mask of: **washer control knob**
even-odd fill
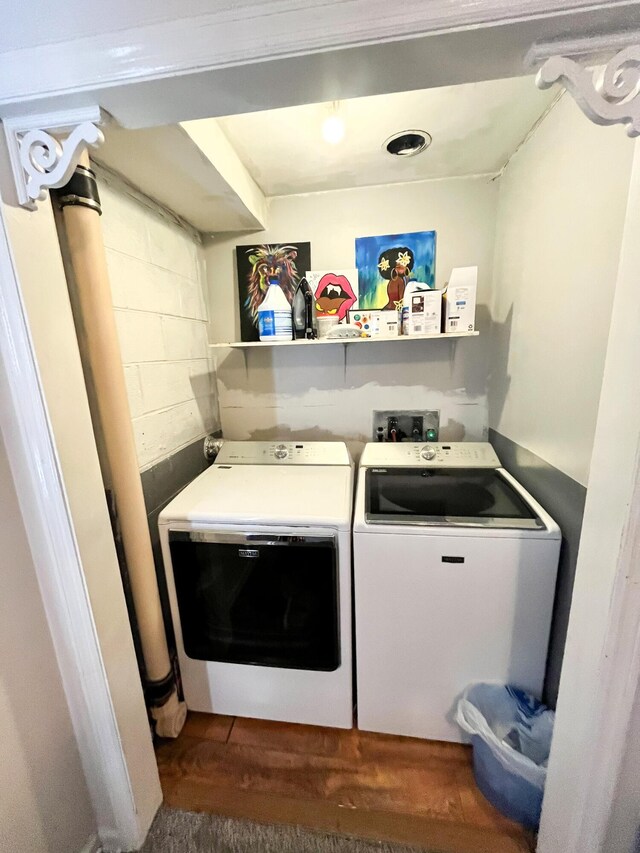
[[[279,444],[281,445],[276,446],[274,451],[274,455],[276,459],[285,459],[288,457],[289,453],[287,446],[283,444]]]
[[[435,458],[437,454],[437,452],[435,448],[427,444],[421,451],[421,457],[426,460],[431,460]]]

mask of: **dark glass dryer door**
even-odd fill
[[[331,536],[302,536],[170,531],[169,540],[185,653],[193,659],[319,671],[334,671],[340,664],[336,540]]]
[[[366,519],[367,523],[468,526],[503,528],[538,529],[544,527],[543,522],[501,473],[499,469],[372,468],[366,471]]]

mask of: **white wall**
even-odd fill
[[[0,731],[0,849],[14,853],[73,853],[80,850],[96,832],[96,825],[60,676],[3,442],[0,435],[0,548],[2,552],[2,594],[0,600]]]
[[[354,239],[359,236],[433,229],[437,231],[436,282],[442,288],[453,266],[479,265],[479,338],[456,341],[388,342],[358,346],[255,350],[243,352],[220,350],[217,373],[222,433],[232,439],[268,439],[276,437],[337,438],[363,442],[371,436],[371,411],[380,408],[433,408],[441,411],[442,438],[474,440],[487,436],[487,307],[490,293],[497,187],[488,176],[335,191],[270,199],[269,229],[260,233],[215,237],[205,248],[210,304],[212,341],[239,339],[235,246],[257,241],[311,241],[311,267],[354,267]]]
[[[494,268],[492,376],[490,386],[490,425],[508,438],[533,452],[583,485],[587,484],[616,277],[634,143],[617,127],[601,128],[588,121],[570,97],[565,95],[514,157],[501,177]]]
[[[152,203],[148,203],[116,179],[101,172],[99,189],[103,206],[102,224],[112,291],[140,469],[145,469],[217,428],[218,419],[212,370],[207,344],[207,310],[203,292],[202,252],[198,235],[182,227]]]
[[[120,574],[89,410],[87,396],[56,228],[50,204],[41,204],[34,213],[2,204],[40,375],[44,400],[47,410],[82,567],[124,755],[132,795],[136,805],[137,840],[143,838],[160,804],[162,797]],[[112,826],[99,828],[112,831],[115,836],[126,828]],[[84,759],[95,771],[95,755],[88,755]],[[0,169],[0,174],[9,175],[10,171]]]

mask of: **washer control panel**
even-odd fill
[[[368,443],[365,447],[360,462],[360,466],[375,467],[407,467],[418,466],[452,468],[492,468],[501,467],[501,463],[491,445],[485,442],[417,443],[402,442],[397,444],[391,443]]]
[[[240,441],[224,441],[215,461],[216,465],[260,464],[299,465],[351,465],[352,461],[345,443],[341,442],[268,442]]]

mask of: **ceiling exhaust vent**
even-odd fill
[[[399,133],[395,134],[385,141],[383,146],[389,154],[402,157],[414,156],[425,150],[432,143],[432,138],[430,134],[425,131],[417,130],[407,130]]]

